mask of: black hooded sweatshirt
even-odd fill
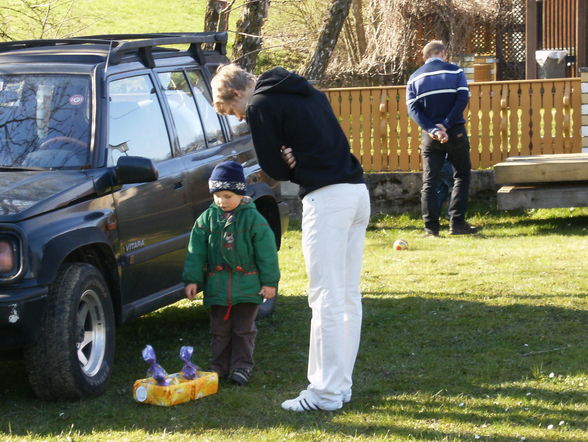
[[[352,155],[348,141],[325,95],[314,87],[304,78],[281,67],[277,67],[262,74],[258,79],[246,112],[247,121],[250,126],[254,145],[261,167],[268,175],[277,180],[292,181],[300,186],[300,199],[312,191],[328,185],[343,183],[364,183],[363,170],[357,159]],[[282,157],[280,150],[281,146],[292,148],[296,162],[296,168],[290,170]]]

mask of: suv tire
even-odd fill
[[[25,349],[25,362],[30,383],[36,395],[42,398],[78,398],[100,394],[104,391],[112,370],[115,348],[115,323],[112,305],[108,287],[101,273],[93,265],[82,263],[67,263],[62,268],[49,290],[46,313],[42,320],[39,338],[36,343]]]

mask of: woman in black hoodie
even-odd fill
[[[314,87],[303,77],[279,67],[266,72],[257,78],[235,65],[221,66],[212,81],[214,105],[219,113],[236,116],[240,120],[246,119],[250,127],[254,145],[262,169],[274,179],[293,182],[299,185],[303,208],[302,219],[302,245],[309,282],[308,295],[312,314],[308,369],[309,386],[294,399],[283,401],[282,408],[295,411],[336,410],[351,399],[352,374],[360,339],[362,310],[359,286],[365,234],[370,214],[369,195],[363,179],[363,171],[358,161],[351,153],[347,139],[337,120],[325,95]]]

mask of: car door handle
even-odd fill
[[[180,180],[179,182],[175,182],[173,187],[175,191],[176,190],[177,190],[183,187],[183,184]]]

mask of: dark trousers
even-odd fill
[[[253,357],[254,345],[257,332],[255,320],[260,304],[246,303],[241,303],[232,306],[229,318],[224,320],[227,310],[227,306],[211,306],[210,315],[211,350],[212,354],[211,369],[221,376],[227,375],[232,370],[238,368],[252,369],[254,364]]]
[[[449,209],[449,214],[452,225],[464,224],[468,200],[471,170],[470,147],[464,124],[453,128],[448,132],[449,140],[443,144],[431,138],[427,133],[423,131],[421,149],[423,168],[423,182],[421,194],[421,206],[424,223],[426,228],[438,231],[439,225],[440,207],[437,192],[439,187],[441,171],[446,158],[453,165],[454,171],[453,176],[454,182]]]

